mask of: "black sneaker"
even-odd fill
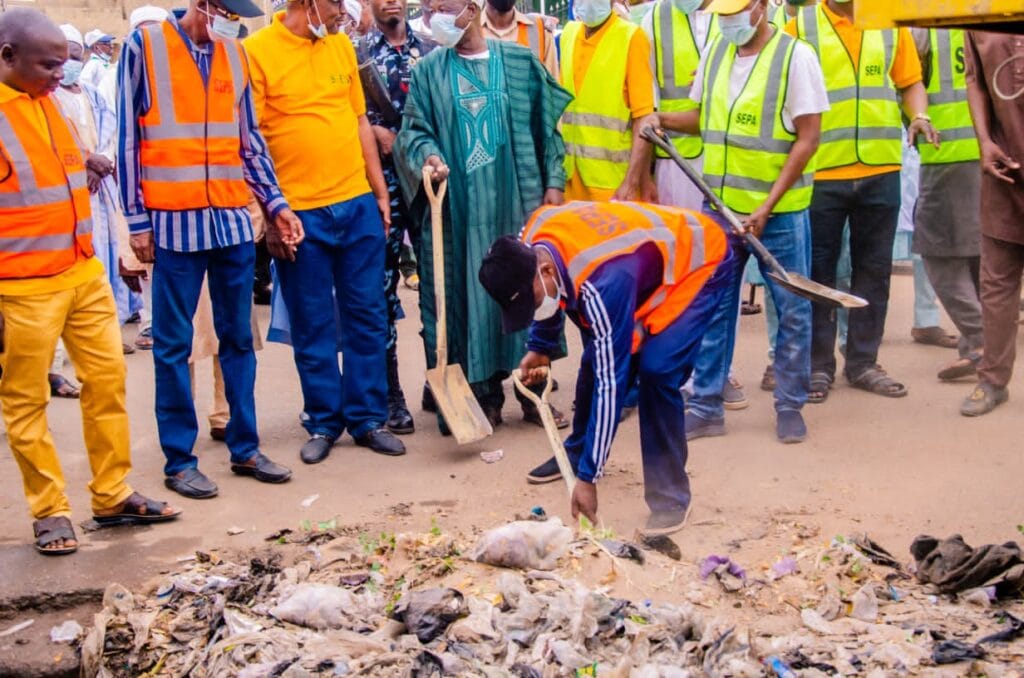
[[[527,474],[527,479],[530,484],[545,484],[559,480],[563,477],[558,465],[557,461],[553,456],[551,458],[535,468]]]
[[[688,506],[685,510],[652,512],[640,534],[647,537],[666,536],[682,530],[686,523],[690,510]]]

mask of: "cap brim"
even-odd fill
[[[533,282],[532,278],[520,291],[513,301],[503,308],[501,313],[502,323],[502,330],[504,334],[511,334],[528,328],[531,324],[536,310],[534,300]]]
[[[263,9],[250,0],[216,0],[225,10],[241,17],[248,18],[252,18],[259,17],[264,15]]]
[[[712,0],[712,2],[706,7],[704,11],[712,13],[728,15],[735,14],[744,10],[750,4],[750,0]]]

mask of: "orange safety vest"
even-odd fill
[[[728,247],[725,233],[711,218],[689,210],[632,202],[577,202],[559,206],[543,207],[535,212],[523,232],[522,241],[532,244],[544,241],[560,254],[577,296],[582,285],[598,267],[614,258],[635,253],[642,246],[654,244],[663,258],[663,282],[636,311],[632,351],[638,351],[645,336],[658,334],[679,318],[727,255]]]
[[[237,208],[247,206],[249,198],[240,152],[240,109],[249,78],[247,61],[238,42],[215,41],[208,83],[204,83],[202,76],[184,41],[172,23],[166,21],[143,29],[146,74],[150,90],[150,109],[140,117],[141,137],[140,147],[141,187],[145,206],[150,209],[165,210],[199,209],[208,207]]]
[[[20,97],[0,106],[0,279],[15,279],[54,276],[70,268],[83,253],[86,258],[93,256],[91,208],[83,153],[73,130],[60,113],[57,102],[48,96],[39,100],[51,138],[44,137],[30,116],[36,116],[35,108]]]
[[[530,14],[525,17],[532,22],[529,24],[518,23],[517,44],[529,48],[539,61],[544,62],[546,55],[545,51],[546,43],[546,30],[542,17]]]

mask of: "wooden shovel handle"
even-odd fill
[[[447,179],[443,180],[435,193],[432,177],[432,169],[424,166],[423,171],[424,190],[430,204],[431,218],[431,244],[434,275],[434,287],[436,320],[436,339],[437,367],[444,369],[447,365],[447,338],[445,276],[443,230],[443,202],[447,189]]]

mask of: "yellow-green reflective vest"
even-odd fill
[[[967,100],[964,53],[964,34],[962,30],[941,30],[931,29],[930,33],[931,55],[931,74],[928,90],[929,114],[935,127],[940,133],[941,147],[937,150],[931,144],[922,143],[918,146],[922,164],[938,164],[973,161],[980,159],[980,152]]]
[[[858,70],[854,68],[850,55],[821,5],[802,9],[797,16],[798,36],[810,43],[818,53],[823,70],[831,108],[823,114],[820,143],[816,156],[818,171],[860,163],[874,166],[902,165],[901,137],[902,119],[895,86],[890,77],[890,71],[894,62],[898,36],[897,30],[867,30],[862,32]]]
[[[584,83],[574,83],[575,45],[585,26],[576,20],[567,24],[561,36],[562,51],[561,74],[562,85],[574,98],[562,117],[562,134],[566,148],[565,167],[568,178],[577,173],[587,188],[617,189],[627,175],[632,144],[631,113],[624,100],[623,91],[626,79],[628,44],[639,27],[612,14],[608,28],[594,52]]]
[[[698,46],[688,16],[674,7],[671,0],[658,0],[652,11],[652,36],[655,72],[659,94],[659,112],[679,112],[697,109],[698,105],[689,96],[695,72],[699,66],[701,50]],[[686,158],[695,158],[701,155],[703,148],[701,137],[668,130],[668,135],[681,155]],[[717,18],[713,18],[709,26],[706,44],[710,44],[719,33]],[[657,157],[667,158],[668,154],[658,149],[656,153]]]
[[[768,3],[767,14],[768,22],[780,30],[784,30],[785,26],[788,22],[789,17],[786,11],[786,7],[785,3],[776,6],[771,2]]]
[[[719,37],[709,50],[710,57],[705,64],[701,130],[704,142],[704,178],[730,209],[743,214],[750,214],[763,204],[780,174],[796,137],[795,131],[786,130],[782,120],[782,112],[788,87],[789,66],[797,40],[777,30],[775,35],[762,49],[742,90],[732,105],[728,106],[730,77],[737,51],[736,46]],[[776,205],[772,213],[796,212],[808,208],[812,197],[814,168],[809,164],[804,173]]]

